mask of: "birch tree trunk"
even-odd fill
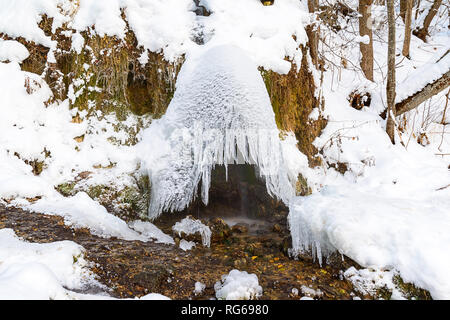
[[[386,0],[387,4],[388,22],[388,74],[386,90],[387,100],[387,118],[386,131],[392,143],[395,144],[395,97],[396,93],[395,89],[396,85],[395,74],[395,52],[396,48],[395,39],[395,19],[394,4],[394,0]]]
[[[367,44],[360,42],[361,61],[360,65],[365,76],[369,80],[373,81],[373,49],[372,26],[371,7],[374,0],[360,0],[358,10],[361,15],[359,18],[359,33],[361,37],[368,35],[369,39],[369,43]]]

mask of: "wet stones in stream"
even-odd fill
[[[111,289],[111,296],[126,298],[140,296],[153,292],[162,294],[174,299],[209,299],[215,297],[214,284],[232,269],[237,269],[256,274],[263,289],[262,299],[296,299],[300,297],[292,294],[293,289],[301,290],[302,286],[323,292],[319,299],[351,299],[354,291],[352,284],[343,278],[341,271],[355,264],[347,258],[338,265],[331,264],[321,267],[311,259],[294,260],[285,255],[281,249],[286,242],[286,234],[273,231],[269,227],[265,233],[259,234],[249,226],[246,230],[240,227],[227,227],[219,220],[206,221],[217,233],[209,248],[200,245],[189,251],[182,251],[177,246],[160,244],[152,242],[128,241],[112,238],[107,239],[95,236],[85,229],[74,229],[64,225],[64,220],[60,217],[27,212],[19,209],[0,207],[0,228],[11,228],[21,237],[28,241],[41,243],[68,240],[74,241],[86,248],[85,257],[91,264],[91,269],[96,275],[99,281]],[[202,294],[195,294],[194,290],[196,281],[206,284]],[[158,226],[163,229],[160,222]],[[173,223],[166,226],[172,227]]]

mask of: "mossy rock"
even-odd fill
[[[61,194],[66,197],[73,196],[76,194],[75,187],[76,183],[74,182],[66,182],[55,187],[56,190]]]
[[[299,196],[306,196],[312,194],[312,190],[308,185],[307,180],[300,174],[299,174],[297,179],[296,190],[296,195]]]
[[[397,275],[393,277],[393,281],[394,283],[408,300],[432,300],[431,294],[426,290],[419,288],[413,284],[404,282],[402,278],[398,275]]]
[[[297,73],[297,67],[294,63],[288,74],[279,74],[273,71],[260,69],[261,74],[265,83],[272,105],[275,114],[275,118],[278,128],[283,131],[293,131],[298,141],[298,149],[308,157],[310,167],[314,167],[322,164],[321,158],[319,157],[317,148],[313,145],[313,141],[320,135],[323,129],[327,125],[327,120],[321,116],[316,120],[309,119],[309,116],[314,108],[323,109],[324,101],[315,95],[316,89],[316,84],[312,73],[309,68],[308,58],[308,52],[306,48],[302,47],[302,51],[303,55],[300,68]]]

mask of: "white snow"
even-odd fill
[[[301,291],[303,295],[314,298],[314,297],[319,298],[323,295],[323,292],[319,289],[316,290],[312,288],[308,287],[304,285],[301,286]]]
[[[148,294],[139,298],[139,300],[171,300],[171,299],[161,294],[155,293],[152,293]]]
[[[263,291],[261,286],[259,284],[257,276],[254,274],[250,274],[245,271],[240,271],[235,269],[230,271],[228,275],[223,275],[221,281],[216,282],[214,286],[216,293],[217,299],[224,300],[251,300],[259,298],[262,294]]]
[[[203,201],[207,204],[211,169],[217,164],[252,163],[265,180],[268,192],[290,205],[289,221],[294,243],[293,254],[311,250],[319,260],[336,250],[375,272],[350,270],[345,274],[355,283],[397,271],[403,279],[429,290],[436,299],[450,298],[450,237],[448,153],[450,149],[448,130],[449,113],[443,116],[444,92],[406,115],[404,131],[396,133],[397,145],[392,147],[384,131],[385,122],[377,115],[385,108],[386,27],[384,6],[373,5],[374,27],[375,82],[366,81],[358,68],[360,56],[358,41],[367,42],[367,37],[357,36],[357,19],[337,18],[343,28],[338,35],[321,26],[322,31],[328,35],[321,49],[326,58],[321,95],[326,99],[325,110],[314,109],[309,116],[316,120],[320,114],[328,118],[328,125],[314,143],[321,152],[325,165],[314,169],[308,169],[306,157],[299,152],[293,133],[284,133],[281,141],[269,100],[257,66],[287,74],[293,64],[287,58],[299,67],[302,54],[298,47],[307,41],[304,25],[311,20],[305,1],[285,0],[266,7],[255,0],[241,0],[232,4],[219,0],[201,0],[201,4],[213,13],[207,17],[195,17],[192,0],[13,0],[0,0],[0,31],[13,39],[20,37],[49,48],[48,62],[55,62],[56,43],[37,26],[43,15],[53,18],[52,32],[65,23],[75,29],[64,34],[72,39],[72,49],[80,53],[85,44],[81,31],[124,38],[127,22],[143,49],[162,53],[167,60],[174,62],[183,56],[186,60],[179,75],[176,93],[166,114],[146,131],[138,148],[114,145],[106,141],[112,138],[123,142],[126,138],[123,132],[115,130],[116,117],[99,114],[87,118],[85,112],[69,108],[69,100],[48,104],[52,92],[41,76],[21,71],[19,64],[30,55],[24,46],[13,40],[0,40],[0,198],[17,205],[46,213],[63,215],[69,225],[88,228],[98,235],[146,241],[151,239],[170,244],[174,241],[149,223],[135,222],[128,225],[82,193],[70,198],[62,198],[54,189],[58,184],[73,180],[81,171],[93,172],[88,183],[126,185],[141,160],[153,183],[150,217],[155,217],[162,212],[183,209],[196,197],[199,184]],[[410,60],[402,57],[397,45],[397,101],[404,99],[449,70],[450,54],[437,62],[448,49],[448,18],[442,5],[440,19],[433,28],[426,44],[412,36]],[[0,263],[0,279],[13,292],[26,297],[87,298],[67,291],[65,281],[79,277],[69,272],[62,275],[40,260],[9,268]],[[372,94],[372,105],[359,111],[349,108],[347,98],[351,91],[363,88]],[[316,193],[306,198],[293,198],[293,187],[298,173],[302,173]],[[2,239],[14,247],[29,247],[0,229]],[[325,166],[344,162],[350,170],[343,176]],[[70,100],[81,93],[78,87],[84,80],[78,79],[68,87]],[[28,162],[41,161],[45,170],[35,177]],[[404,26],[401,19],[397,19],[397,44],[402,43]],[[422,11],[414,25],[420,25],[431,4],[422,2]],[[40,288],[28,288],[35,276],[49,284]],[[74,243],[61,250],[67,267],[69,252],[75,252]],[[419,145],[415,139],[423,133],[430,144]],[[31,206],[24,198],[42,197]],[[203,37],[204,45],[195,44],[194,37]],[[81,123],[71,122],[77,113],[83,119]],[[7,255],[24,257],[10,248]],[[145,50],[139,61],[146,63],[148,57]],[[83,136],[84,142],[76,142],[73,138]],[[112,170],[95,169],[112,165]],[[343,56],[349,65],[341,66]],[[357,1],[348,1],[356,9]],[[126,22],[120,16],[123,9]]]
[[[168,235],[163,232],[153,224],[147,221],[135,220],[137,221],[130,222],[128,225],[129,227],[138,232],[145,238],[150,239],[155,239],[157,243],[171,244],[175,244],[175,243],[172,237]]]
[[[450,45],[441,49],[435,54],[432,57],[429,61],[412,72],[403,80],[397,86],[396,102],[399,102],[419,91],[427,85],[440,78],[441,76],[450,71]]]
[[[173,238],[164,233],[150,222],[138,221],[132,221],[129,225],[123,220],[111,214],[102,206],[97,202],[93,200],[84,192],[80,192],[72,197],[64,197],[58,194],[53,197],[46,197],[31,204],[23,203],[23,207],[31,211],[47,214],[63,216],[66,225],[76,228],[87,228],[94,234],[105,238],[114,237],[120,238],[126,240],[136,240],[145,241],[155,240],[159,243],[174,244]]]
[[[188,251],[195,247],[196,243],[193,241],[188,241],[184,239],[181,239],[179,244],[179,248],[184,251]]]
[[[0,229],[0,299],[73,299],[83,296],[70,290],[80,290],[89,285],[97,284],[88,268],[88,264],[83,257],[84,248],[71,241],[62,241],[42,244],[26,242],[17,237],[12,229]]]
[[[194,286],[194,291],[195,295],[197,295],[202,294],[206,287],[206,285],[205,284],[198,281],[197,281]]]
[[[299,48],[300,44],[305,44],[307,40],[304,24],[309,22],[306,4],[296,0],[289,0],[277,1],[271,6],[262,6],[259,1],[249,0],[243,0],[237,1],[232,4],[221,0],[203,0],[199,2],[212,12],[209,17],[205,17],[199,21],[200,27],[208,40],[205,46],[209,48],[223,44],[236,46],[240,48],[259,66],[263,67],[267,70],[273,70],[280,73],[288,73],[291,68],[291,62],[284,60],[288,56],[299,68],[302,57],[302,53]]]
[[[437,125],[443,118],[444,92],[425,105],[406,115],[403,132],[396,132],[396,146],[390,143],[384,129],[385,123],[378,115],[385,107],[385,68],[387,53],[386,37],[388,32],[384,24],[379,24],[375,30],[374,59],[381,68],[375,66],[375,83],[369,82],[350,65],[336,69],[331,63],[326,66],[331,70],[325,74],[322,89],[327,101],[323,115],[328,118],[328,125],[314,142],[326,162],[332,164],[345,163],[348,169],[344,176],[331,169],[315,168],[315,175],[310,175],[308,181],[313,183],[320,192],[304,198],[297,198],[290,203],[289,223],[293,240],[293,254],[310,251],[323,264],[331,252],[338,252],[379,273],[398,273],[405,282],[411,282],[420,287],[429,290],[434,299],[448,299],[450,295],[450,278],[445,270],[450,269],[450,202],[448,156],[435,156],[434,153],[446,153],[448,132],[443,125]],[[433,65],[448,49],[448,28],[444,25],[436,27],[436,34],[425,44],[414,36],[411,40],[411,61],[400,55],[401,46],[397,45],[397,80],[397,101],[410,95],[448,70],[447,56],[437,64]],[[354,23],[338,35],[330,38],[324,53],[329,60],[339,65],[343,56],[351,63],[359,63],[359,46],[344,46],[347,41],[355,37],[351,30],[359,21],[345,22],[342,18],[341,23]],[[360,110],[350,109],[347,98],[351,91],[363,88],[372,95],[371,107]],[[374,6],[376,19],[383,21],[385,13],[385,6]],[[418,134],[426,134],[430,142],[425,148],[416,142]],[[403,23],[399,20],[398,44],[403,40]],[[394,292],[393,298],[401,298]]]
[[[211,239],[211,231],[209,227],[205,225],[199,220],[190,218],[191,217],[187,217],[178,222],[172,227],[173,231],[177,232],[181,236],[182,232],[188,235],[199,233],[202,239],[203,246],[209,247]],[[184,243],[183,247],[186,248],[192,244],[190,243]],[[181,248],[181,242],[179,247]]]
[[[88,228],[93,234],[104,237],[115,237],[122,238],[126,240],[141,240],[146,238],[137,232],[129,228],[125,221],[107,212],[105,208],[92,199],[85,192],[80,192],[72,197],[68,197],[58,196],[54,198],[45,198],[27,206],[28,209],[35,212],[39,212],[47,214],[53,214],[62,215],[65,220],[65,224],[71,226],[78,228]]]
[[[0,39],[0,62],[10,61],[15,62],[21,63],[21,62],[29,57],[29,53],[25,46],[20,43],[16,41],[10,40],[4,41]]]
[[[405,298],[401,292],[397,288],[393,281],[394,271],[387,271],[364,269],[357,270],[356,268],[351,267],[344,272],[344,276],[347,280],[351,281],[353,285],[357,291],[363,294],[376,295],[377,289],[389,289],[392,293],[391,300],[405,300]]]

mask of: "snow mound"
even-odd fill
[[[292,142],[280,140],[274,114],[266,88],[254,62],[240,49],[233,46],[225,45],[212,48],[199,57],[188,59],[180,72],[177,84],[177,89],[165,115],[153,123],[143,134],[143,139],[140,145],[140,154],[152,182],[151,199],[149,215],[152,219],[165,211],[181,211],[197,196],[197,189],[201,180],[201,195],[203,202],[207,204],[212,170],[215,165],[227,165],[235,163],[246,163],[255,165],[259,173],[265,180],[268,193],[277,197],[287,203],[294,194],[294,187],[298,173],[291,172],[287,159],[293,155],[284,153],[290,148],[283,148],[283,144],[291,144]],[[299,157],[297,163],[303,163],[304,159]]]
[[[77,298],[79,294],[69,291],[80,289],[89,284],[96,283],[87,267],[87,262],[82,258],[83,248],[72,241],[62,241],[42,244],[25,242],[18,238],[12,229],[0,229],[0,299],[64,299]]]
[[[326,257],[336,250],[364,266],[388,270],[398,270],[403,280],[428,290],[435,299],[450,299],[450,279],[446,270],[450,270],[450,258],[449,251],[450,235],[448,231],[450,227],[450,217],[448,213],[450,195],[447,190],[438,191],[432,196],[414,199],[388,196],[380,194],[357,191],[351,185],[347,188],[342,184],[339,188],[328,186],[320,192],[305,198],[297,198],[290,208],[289,221],[293,242],[294,253],[309,252],[312,248],[312,252],[322,264],[322,256]]]
[[[195,283],[194,290],[195,295],[197,295],[202,294],[206,287],[206,285],[205,284],[198,281]]]
[[[106,238],[115,237],[130,241],[134,240],[147,241],[155,238],[157,242],[169,244],[174,244],[173,238],[165,234],[155,226],[148,222],[139,221],[131,222],[129,226],[125,221],[109,213],[106,209],[97,202],[93,200],[84,192],[80,192],[72,197],[65,197],[58,195],[41,199],[32,204],[24,204],[25,208],[32,211],[47,214],[63,216],[66,225],[78,228],[87,228],[95,235]]]
[[[155,293],[152,293],[148,294],[139,298],[139,300],[172,300],[166,296],[165,296],[161,294]]]
[[[157,243],[171,244],[175,244],[175,243],[172,237],[168,235],[163,232],[153,224],[149,222],[138,220],[137,220],[128,224],[130,228],[138,232],[144,237],[150,239],[150,238],[155,239]]]
[[[235,269],[230,271],[228,275],[223,275],[222,280],[217,282],[214,286],[216,293],[217,299],[228,300],[250,300],[258,298],[262,295],[262,288],[259,284],[257,276],[254,274],[249,274],[245,271],[240,271]]]
[[[171,228],[181,236],[181,233],[185,233],[187,235],[198,233],[201,235],[202,241],[203,246],[209,247],[212,233],[209,227],[205,225],[199,220],[194,219],[187,217],[177,223]]]
[[[19,42],[10,40],[6,41],[2,41],[2,39],[0,39],[0,62],[9,61],[11,61],[21,63],[21,62],[29,57],[29,53],[25,46],[24,46],[20,43]]]
[[[224,0],[202,0],[201,2],[212,14],[199,20],[199,26],[207,41],[205,47],[210,47],[225,44],[235,45],[243,49],[257,64],[265,69],[284,74],[288,73],[293,61],[298,69],[301,64],[302,54],[300,46],[308,41],[304,26],[309,23],[310,17],[306,5],[299,0],[289,0],[277,1],[271,6],[263,6],[259,1],[251,0],[234,1],[232,5]],[[285,60],[287,56],[290,61]]]

